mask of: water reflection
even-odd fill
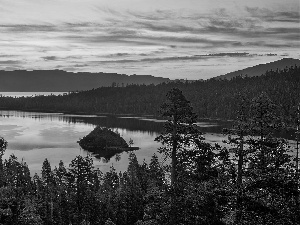
[[[101,152],[91,152],[81,149],[77,142],[81,138],[93,130],[96,125],[111,128],[119,133],[128,143],[131,138],[137,146],[141,149],[135,152],[138,160],[141,164],[145,158],[148,163],[154,153],[158,154],[157,150],[161,145],[153,140],[163,129],[163,124],[164,120],[156,118],[144,117],[101,115],[76,115],[57,113],[44,113],[0,110],[0,136],[3,136],[8,142],[8,148],[3,158],[8,158],[10,154],[15,154],[21,161],[22,157],[28,164],[32,174],[36,172],[40,173],[44,159],[47,158],[50,162],[53,168],[58,165],[61,159],[67,165],[78,155],[85,156],[92,153],[95,167],[106,173],[113,164],[117,171],[126,171],[128,164],[128,154],[125,152],[111,155]],[[232,122],[205,120],[197,123],[205,134],[206,141],[212,144],[217,143],[221,143],[226,137],[221,134],[222,128],[231,126]],[[287,132],[284,134],[279,134],[286,138],[291,139],[293,132]],[[293,141],[290,145],[294,145]]]
[[[80,148],[77,142],[78,140],[93,130],[96,125],[107,127],[117,130],[124,139],[129,142],[130,138],[134,140],[135,145],[142,149],[136,152],[138,160],[142,162],[143,159],[150,160],[151,156],[155,153],[160,144],[153,141],[162,127],[152,122],[147,121],[145,122],[130,118],[120,118],[112,116],[102,116],[92,115],[88,116],[82,115],[68,115],[57,113],[44,113],[13,111],[1,111],[0,113],[0,136],[2,136],[8,141],[9,145],[4,157],[8,158],[10,154],[14,154],[20,159],[24,159],[28,164],[32,173],[36,172],[40,173],[44,159],[47,158],[53,167],[58,165],[59,161],[63,160],[66,165],[70,163],[72,159],[79,155],[93,154],[95,166],[105,172],[113,165],[117,170],[122,171],[126,170],[128,165],[128,157],[126,153],[122,153],[110,156],[86,151]]]
[[[120,153],[124,152],[122,151],[118,151],[120,152],[113,151],[115,152],[102,150],[97,152],[93,151],[92,151],[94,154],[96,158],[101,159],[102,159],[102,161],[106,163],[110,162],[110,159],[115,156],[115,161],[117,162],[121,160],[121,155]]]
[[[35,120],[42,121],[48,120],[49,121],[59,121],[72,124],[80,123],[94,125],[99,125],[104,127],[117,128],[124,128],[131,131],[145,132],[149,134],[154,134],[162,132],[163,128],[163,123],[167,120],[148,117],[121,116],[107,115],[78,115],[58,113],[39,113],[35,112],[13,111],[0,111],[0,116],[9,118],[10,116],[27,118],[31,118]],[[222,128],[231,126],[232,122],[216,120],[205,120],[197,123],[197,125],[201,127],[203,132],[218,133],[222,133]]]
[[[105,172],[113,165],[117,171],[123,171],[127,169],[128,163],[128,158],[127,153],[116,152],[119,154],[113,154],[106,152],[91,152],[81,149],[77,142],[81,138],[93,130],[96,125],[111,128],[119,133],[128,143],[131,138],[137,146],[141,149],[135,152],[140,163],[145,159],[148,163],[152,156],[161,145],[153,140],[162,131],[165,120],[149,117],[116,116],[110,115],[79,115],[56,113],[45,113],[14,111],[6,111],[2,110],[0,113],[0,136],[2,136],[8,141],[9,145],[4,157],[7,157],[13,153],[20,159],[24,158],[33,173],[41,171],[42,163],[46,157],[49,160],[53,167],[58,165],[59,161],[62,159],[67,166],[76,155],[83,155],[92,154],[94,159],[95,166]],[[206,120],[198,123],[206,134],[207,141],[212,143],[217,142],[221,142],[224,138],[220,133],[222,129],[226,124],[219,122]]]

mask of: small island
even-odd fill
[[[110,155],[111,157],[116,154],[125,151],[130,151],[137,150],[140,148],[138,147],[133,147],[129,146],[125,140],[119,134],[115,132],[110,129],[101,127],[100,126],[96,126],[93,131],[92,131],[87,135],[82,138],[78,141],[79,145],[85,150],[91,151],[97,155],[101,155],[106,158],[105,156]]]

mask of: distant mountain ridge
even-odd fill
[[[174,81],[168,78],[158,77],[150,75],[129,75],[113,73],[98,73],[80,72],[78,73],[68,72],[61,70],[35,70],[31,71],[21,70],[16,70],[14,71],[0,71],[0,92],[61,92],[78,91],[89,90],[101,87],[116,86],[126,86],[132,84],[142,85],[143,84],[148,85],[152,84],[156,85],[164,82],[167,83]],[[215,77],[212,79],[227,79],[229,80],[234,77],[241,76],[249,76],[247,77],[259,76],[266,73],[266,71],[276,71],[277,69],[281,70],[287,67],[288,68],[295,65],[300,66],[300,59],[284,58],[283,59],[265,64],[261,64]]]
[[[255,66],[232,72],[219,76],[213,78],[218,79],[228,79],[228,80],[234,77],[241,76],[245,77],[246,76],[251,77],[255,76],[259,76],[265,74],[267,70],[269,71],[271,70],[276,71],[277,69],[281,70],[287,67],[296,66],[294,65],[300,66],[300,61],[299,59],[289,58],[283,58],[283,59],[268,63],[264,64],[260,64]]]
[[[125,86],[131,84],[137,84],[141,85],[144,84],[148,85],[152,84],[156,85],[160,83],[166,82],[166,83],[171,81],[169,78],[155,77],[151,75],[128,75],[113,73],[87,73],[89,72],[75,73],[58,70],[36,70],[32,71],[20,70],[15,71],[0,71],[0,92],[62,92],[88,90],[95,88],[115,85],[116,86]]]

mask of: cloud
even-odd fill
[[[192,44],[200,44],[204,45],[200,47],[205,48],[209,48],[213,47],[214,48],[222,46],[241,46],[242,44],[242,42],[233,40],[229,40],[215,39],[203,38],[195,36],[194,37],[190,36],[182,36],[184,37],[178,36],[163,36],[159,37],[143,37],[147,40],[152,40],[158,42],[158,43],[163,41],[163,42],[171,44],[171,43]]]
[[[0,58],[6,58],[15,57],[19,55],[7,54],[2,54],[4,55],[0,55]]]
[[[20,66],[8,66],[6,67],[2,67],[1,70],[10,71],[19,70],[24,68]]]
[[[40,57],[42,58],[46,61],[54,61],[59,59],[55,56],[46,56],[44,57]]]
[[[158,44],[149,41],[143,40],[138,36],[129,37],[120,35],[109,35],[106,34],[102,35],[92,35],[88,36],[82,35],[72,35],[62,36],[61,38],[69,40],[78,42],[79,43],[94,44],[101,43],[106,44],[104,43],[110,44],[108,43],[117,44],[122,44],[136,46],[143,46],[156,45]]]
[[[280,47],[284,41],[291,41],[286,46],[294,46],[292,41],[296,41],[299,37],[299,28],[295,27],[283,27],[279,25],[271,28],[265,25],[260,22],[261,18],[273,18],[277,17],[295,19],[299,13],[284,11],[277,13],[267,9],[246,7],[245,9],[249,16],[243,17],[236,15],[231,15],[228,9],[222,8],[215,10],[213,15],[211,12],[197,14],[192,12],[186,13],[182,13],[170,10],[158,10],[142,12],[132,10],[123,12],[108,8],[98,7],[97,10],[112,16],[98,22],[65,22],[61,23],[44,25],[3,25],[7,32],[26,32],[38,35],[42,32],[47,36],[54,40],[58,43],[62,40],[67,40],[66,44],[74,45],[84,43],[88,45],[92,45],[96,43],[106,43],[137,46],[158,46],[198,45],[202,48],[232,47],[237,48],[245,46],[256,46],[250,44],[260,41],[261,37],[268,38]],[[55,60],[50,58],[44,58],[44,60]],[[257,38],[257,40],[248,40],[251,38]]]
[[[149,21],[156,22],[164,20],[171,20],[175,18],[178,19],[180,16],[180,14],[174,11],[168,10],[157,10],[149,12],[143,12],[143,13],[130,10],[128,10],[129,15],[130,15],[138,19],[143,20]]]
[[[258,18],[265,21],[274,22],[282,22],[299,23],[300,17],[300,12],[298,11],[273,11],[269,9],[256,7],[245,7],[246,11],[254,18]]]
[[[132,54],[126,53],[116,53],[114,54],[110,54],[106,56],[108,57],[112,57],[110,58],[119,57],[129,56]]]
[[[107,33],[107,34],[118,37],[134,37],[140,34],[141,33],[137,30],[135,30],[131,28],[113,28],[105,30]]]
[[[247,39],[252,38],[258,38],[256,39],[264,38],[268,38],[272,40],[283,41],[290,40],[299,41],[299,36],[300,30],[299,26],[291,27],[281,26],[281,24],[277,24],[272,27],[260,25],[261,23],[253,19],[242,19],[238,20],[228,19],[222,19],[219,18],[215,19],[211,19],[207,24],[203,26],[202,32],[209,34],[220,35],[225,35],[231,37],[244,43],[247,43]]]
[[[198,34],[201,32],[201,28],[200,27],[190,26],[183,25],[174,23],[174,22],[171,24],[163,24],[155,23],[155,24],[151,22],[137,21],[136,24],[142,28],[147,29],[145,30],[158,31],[169,32],[180,33],[185,32],[190,33],[194,33]]]
[[[299,11],[296,11],[292,12],[281,12],[277,13],[277,18],[274,19],[281,22],[292,22],[299,23],[300,19],[300,13]]]
[[[228,56],[231,57],[239,57],[250,56],[250,54],[246,52],[238,53],[240,52],[235,52],[233,53],[218,53],[210,54],[207,56],[222,57]]]
[[[76,64],[72,66],[78,68],[84,67],[88,67],[90,65],[86,64]]]
[[[231,53],[227,52],[229,53],[217,53],[202,55],[183,56],[173,57],[154,57],[150,58],[134,59],[129,59],[113,60],[97,61],[97,63],[108,64],[115,64],[136,63],[146,63],[144,62],[151,63],[163,62],[180,61],[187,61],[202,60],[206,60],[210,58],[214,58],[233,57],[251,57],[256,56],[258,55],[248,53],[246,52],[240,52],[242,53],[236,52]],[[267,56],[271,56],[271,54],[267,54],[269,55]],[[272,54],[274,56],[276,54]],[[92,62],[95,63],[95,62],[96,61]]]
[[[16,67],[20,65],[31,68],[41,68],[51,69],[60,64],[61,68],[76,71],[114,70],[125,68],[125,72],[149,71],[159,73],[157,68],[166,71],[178,68],[188,71],[190,67],[199,68],[199,64],[209,64],[216,65],[218,60],[229,62],[248,60],[254,62],[257,58],[264,59],[281,55],[285,53],[299,57],[298,53],[294,53],[299,45],[299,12],[289,4],[285,7],[280,7],[272,1],[272,5],[266,3],[248,2],[246,7],[244,2],[233,4],[234,0],[225,3],[215,4],[208,0],[204,0],[200,3],[190,4],[174,0],[169,0],[151,3],[140,0],[133,5],[128,4],[130,0],[111,1],[105,5],[96,0],[78,1],[71,1],[57,0],[55,5],[47,1],[45,5],[37,1],[23,0],[25,6],[6,0],[3,7],[10,10],[12,14],[5,14],[0,22],[0,46],[1,50],[0,63],[2,68],[6,66]],[[7,56],[17,51],[17,56]],[[68,14],[64,12],[70,6]],[[26,59],[26,64],[20,59]],[[166,68],[161,67],[166,64]]]
[[[38,24],[32,25],[20,24],[17,24],[13,25],[0,25],[0,28],[5,28],[6,30],[6,32],[47,32],[60,31],[58,30],[57,30],[56,26],[52,25],[42,25]]]
[[[18,60],[2,60],[1,62],[0,60],[0,65],[15,65],[23,63],[22,62]]]

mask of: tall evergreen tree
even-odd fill
[[[172,88],[167,94],[167,99],[165,103],[161,107],[161,115],[168,118],[168,121],[164,124],[165,132],[156,138],[155,140],[160,142],[166,146],[159,150],[167,156],[171,158],[171,185],[176,186],[177,172],[178,152],[181,148],[182,151],[182,146],[186,144],[190,141],[190,134],[193,133],[194,134],[196,130],[194,124],[196,121],[197,116],[193,112],[192,107],[189,101],[185,97],[182,93],[182,91],[177,88]]]
[[[89,194],[94,182],[93,159],[89,156],[86,157],[78,156],[73,160],[72,160],[70,165],[69,166],[70,175],[71,175],[74,181],[73,186],[73,190],[75,194],[76,209],[76,213],[75,215],[77,218],[78,223],[80,223],[85,220],[85,221],[89,221],[90,217],[89,202]]]
[[[4,138],[0,137],[0,189],[3,186],[4,178],[3,164],[3,160],[2,158],[4,154],[7,147],[7,142]]]
[[[245,140],[245,136],[249,135],[250,129],[249,113],[250,103],[244,94],[239,93],[237,96],[237,105],[238,105],[236,113],[236,118],[233,124],[232,129],[225,129],[225,134],[228,134],[228,140],[226,143],[234,146],[235,157],[237,157],[237,179],[233,181],[236,185],[236,195],[235,212],[236,210],[235,223],[237,224],[241,224],[243,207],[242,201],[243,189],[243,178],[245,171],[245,164],[247,157],[248,152],[245,148],[246,141]]]
[[[178,224],[178,213],[180,209],[178,203],[179,199],[178,178],[178,172],[180,165],[178,165],[178,161],[181,154],[180,153],[188,149],[192,141],[202,135],[198,128],[195,124],[197,116],[193,111],[192,107],[190,103],[185,97],[182,92],[182,91],[177,88],[172,88],[167,94],[167,99],[165,103],[161,107],[161,115],[168,118],[168,121],[164,124],[165,132],[156,138],[155,140],[161,142],[164,146],[159,149],[161,153],[165,154],[165,156],[171,158],[171,171],[170,169],[171,177],[171,193],[170,224]]]
[[[251,134],[251,138],[247,142],[249,148],[248,165],[247,172],[248,180],[246,189],[247,193],[244,197],[245,203],[248,211],[247,218],[249,220],[252,212],[260,218],[260,223],[267,223],[267,222],[280,224],[283,222],[276,222],[278,221],[287,220],[289,214],[283,211],[279,205],[284,204],[286,209],[291,207],[290,205],[293,195],[291,191],[289,169],[290,157],[287,152],[288,150],[288,146],[286,140],[274,136],[275,131],[281,129],[284,125],[281,120],[279,108],[271,101],[267,94],[263,92],[257,97],[253,99],[250,105],[249,118],[249,125]],[[282,196],[282,192],[286,192],[286,195]]]
[[[46,224],[52,224],[53,222],[53,197],[54,199],[56,195],[55,190],[56,192],[55,182],[52,169],[51,168],[50,161],[49,163],[48,159],[45,159],[42,166],[42,180],[44,188],[44,195],[43,208],[44,216]]]

